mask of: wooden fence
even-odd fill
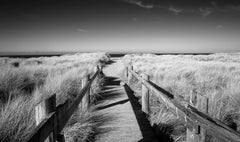
[[[126,74],[128,78],[128,84],[132,76],[133,76],[139,80],[142,84],[142,111],[146,113],[147,114],[149,114],[149,90],[152,90],[156,92],[156,94],[167,107],[171,111],[173,112],[180,118],[184,121],[187,127],[187,131],[186,140],[188,142],[205,142],[206,140],[206,134],[207,134],[211,135],[220,140],[228,142],[240,142],[240,133],[237,132],[218,120],[212,118],[207,114],[208,112],[208,102],[209,104],[208,98],[205,97],[204,100],[205,105],[205,109],[201,111],[197,109],[197,95],[191,94],[190,98],[190,102],[187,102],[183,99],[179,99],[178,97],[178,102],[175,98],[174,100],[174,95],[173,95],[157,85],[149,79],[149,76],[143,73],[140,77],[140,75],[134,71],[132,66],[127,66],[126,69]]]
[[[92,83],[96,77],[101,71],[98,67],[95,73],[90,80],[90,75],[87,75],[82,81],[82,89],[75,99],[71,102],[68,98],[63,104],[56,106],[56,95],[52,95],[51,97],[40,103],[35,107],[35,118],[37,127],[34,130],[30,135],[27,141],[30,142],[42,142],[46,141],[49,142],[53,142],[57,141],[60,142],[64,142],[64,137],[61,133],[62,130],[74,112],[79,106],[79,105],[82,100],[82,109],[88,109],[90,101],[90,88]]]

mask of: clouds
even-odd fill
[[[135,5],[139,5],[137,6],[148,9],[151,9],[155,6],[152,4],[144,4],[140,1],[135,3],[137,4]]]
[[[77,32],[86,33],[90,31],[83,29],[80,28],[76,29]]]
[[[150,9],[154,8],[154,4],[149,4],[142,2],[144,1],[138,0],[125,0],[125,2],[126,2],[137,5],[138,6],[142,8],[149,9]]]
[[[177,15],[182,12],[182,10],[174,7],[172,6],[170,6],[168,10],[171,12],[172,12],[176,15]]]
[[[208,8],[199,8],[200,15],[203,17],[205,17],[209,16],[212,12],[212,10]]]
[[[193,2],[192,0],[182,0],[174,1],[176,0],[163,1],[143,0],[122,0],[124,1],[131,4],[134,4],[142,8],[146,9],[150,9],[150,10],[154,8],[163,9],[173,13],[175,16],[182,14],[192,14],[199,15],[202,17],[207,17],[212,15],[212,13],[223,13],[221,12],[228,13],[232,13],[239,14],[240,16],[240,1],[238,0],[233,0],[229,1],[223,0],[207,0],[203,1],[201,0],[197,0]]]
[[[206,17],[210,16],[214,11],[216,12],[217,11],[219,12],[219,10],[215,10],[213,8],[201,8],[201,7],[198,9],[186,9],[182,8],[182,9],[174,7],[175,6],[170,6],[168,9],[168,11],[174,13],[174,15],[177,15],[175,16],[182,14],[191,14],[200,15],[200,16],[205,18]]]
[[[225,27],[222,25],[218,25],[217,24],[216,29],[221,29]]]

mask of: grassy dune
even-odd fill
[[[67,98],[74,99],[81,89],[81,80],[88,74],[93,74],[97,64],[102,64],[110,59],[108,57],[105,53],[80,53],[82,54],[66,55],[58,57],[46,57],[22,59],[20,58],[0,58],[0,131],[0,141],[19,142],[24,141],[32,130],[36,127],[34,120],[34,106],[44,99],[54,94],[57,96],[57,104],[63,103]],[[79,107],[64,130],[64,134],[66,138],[66,141],[72,142],[79,141],[85,141],[92,132],[94,124],[91,119],[94,115],[91,110],[84,112]],[[92,95],[96,94],[103,80],[99,76],[93,84],[92,91]]]
[[[191,92],[194,93],[201,97],[207,97],[210,101],[209,115],[212,117],[220,120],[234,129],[240,132],[240,87],[240,54],[236,53],[234,54],[220,53],[222,54],[202,55],[163,55],[159,56],[148,54],[130,55],[126,55],[123,60],[125,64],[132,64],[135,71],[139,72],[144,72],[149,75],[151,80],[152,80],[165,89],[175,95],[176,98],[183,98],[189,102]],[[159,101],[157,97],[153,96],[151,98],[151,114],[150,119],[153,124],[157,124],[159,129],[169,135],[176,141],[183,141],[185,134],[180,132],[185,132],[185,126],[176,118],[174,114],[170,113],[164,105]],[[199,109],[203,111],[205,106],[201,99]],[[209,136],[207,141],[217,141]],[[140,86],[136,85],[133,87],[139,90]],[[131,81],[136,82],[134,78]]]

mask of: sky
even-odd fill
[[[0,6],[0,52],[93,52],[97,51],[118,52],[145,52],[168,53],[197,53],[230,52],[240,52],[240,0],[34,0],[2,0]]]

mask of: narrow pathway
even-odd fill
[[[141,110],[141,109],[137,102],[134,98],[132,92],[127,85],[120,86],[121,82],[120,77],[124,69],[124,65],[118,60],[116,60],[115,63],[108,65],[103,69],[103,73],[105,74],[106,78],[106,82],[101,94],[102,99],[98,101],[99,104],[97,109],[100,113],[105,114],[105,116],[109,117],[108,121],[101,125],[97,131],[99,131],[95,138],[95,142],[157,142],[156,136],[155,136],[151,127],[148,121]]]

